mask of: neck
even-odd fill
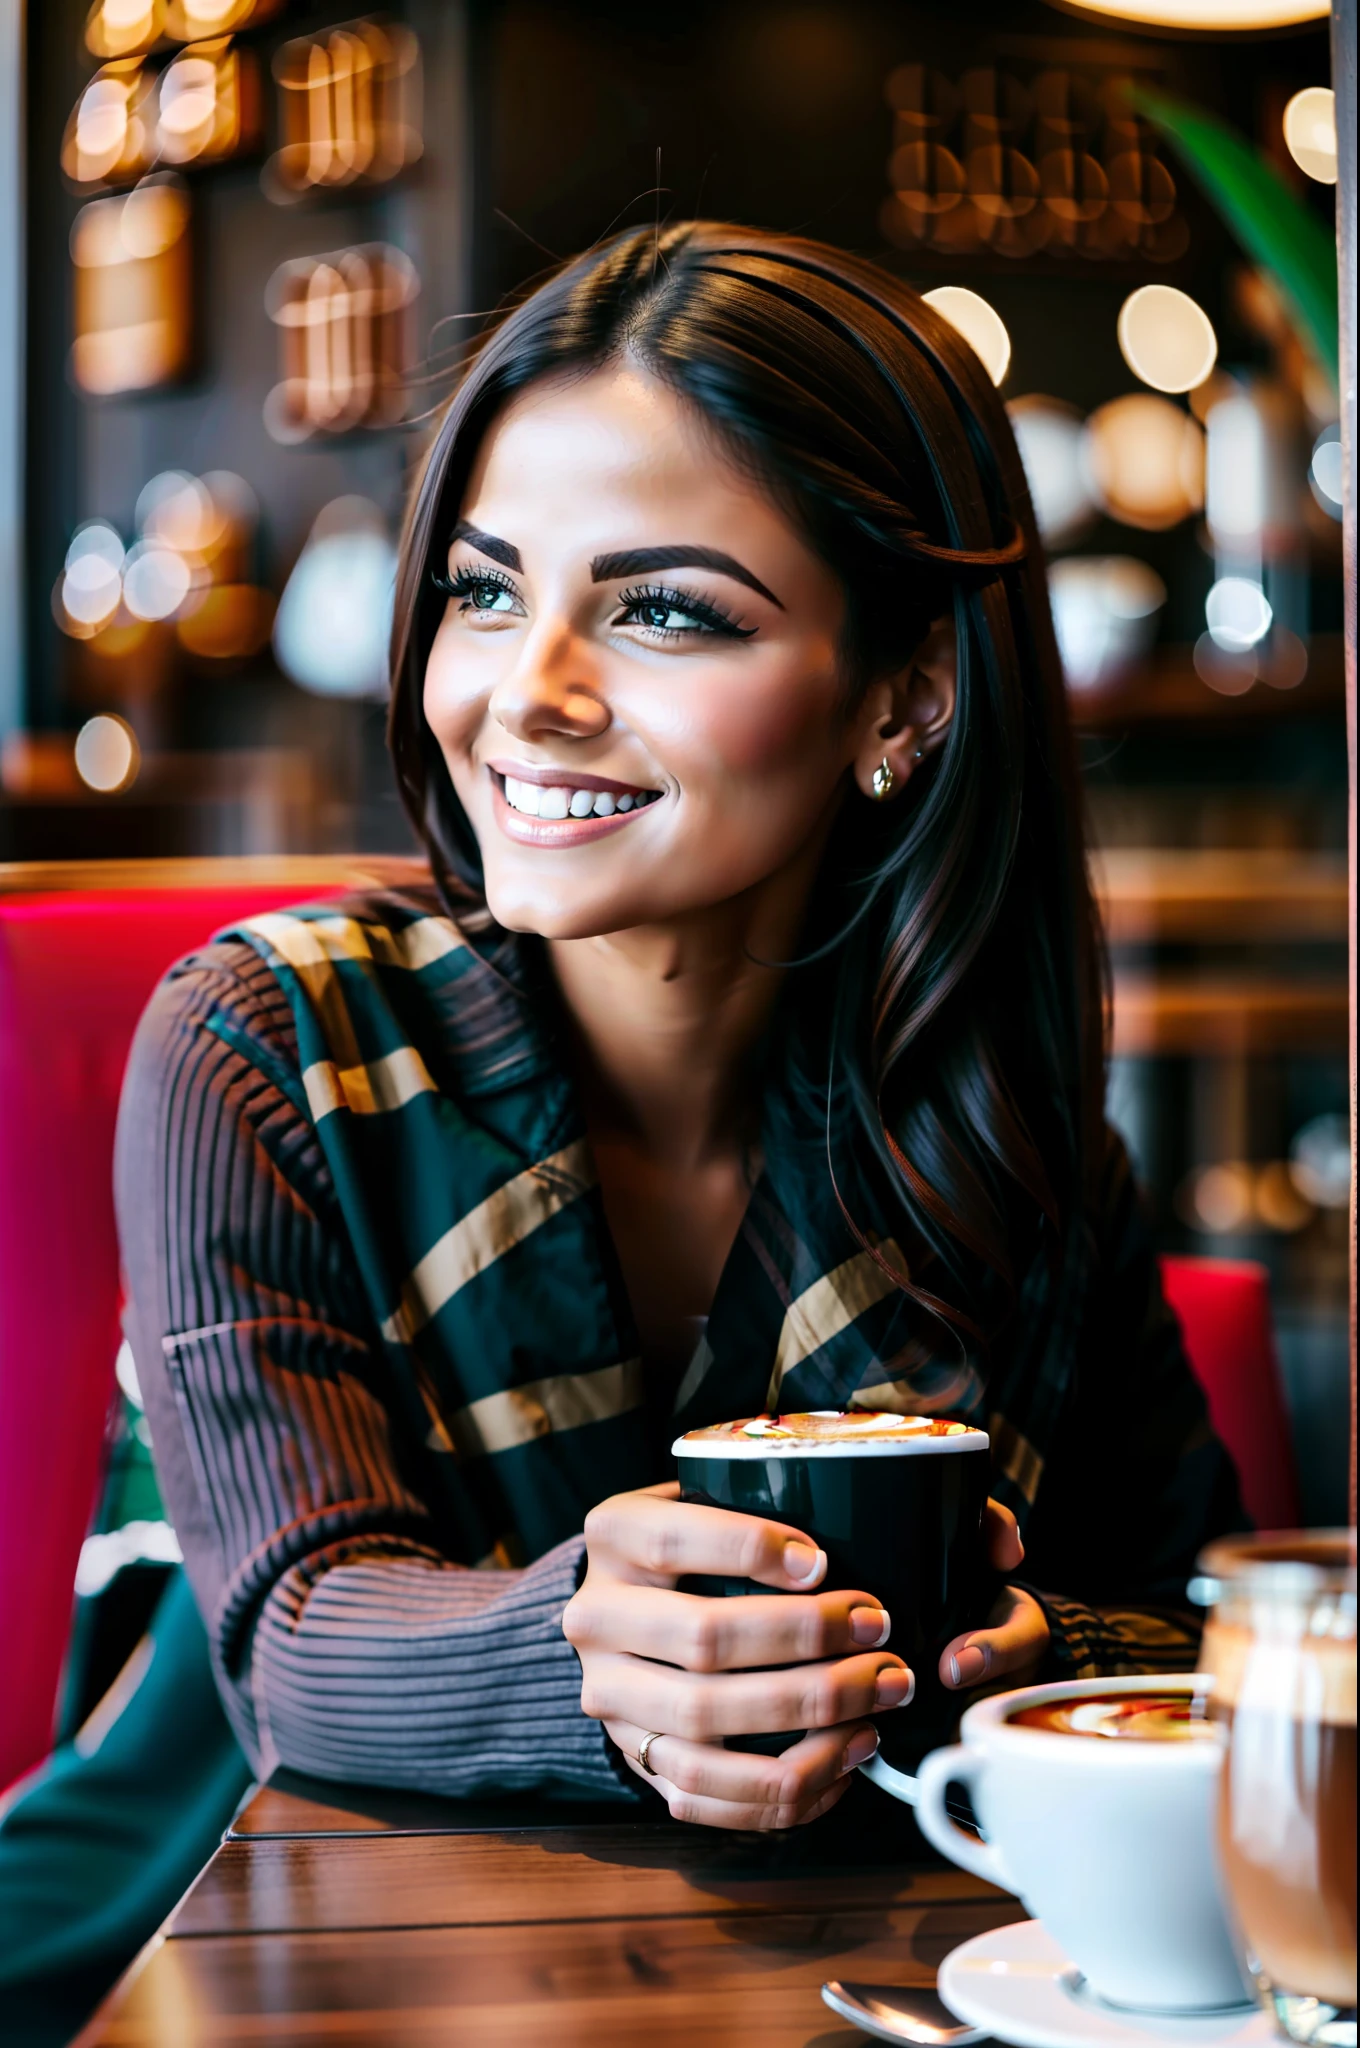
[[[699,1167],[735,1153],[751,1138],[749,1081],[757,1048],[777,999],[785,970],[777,964],[793,955],[822,851],[820,843],[764,883],[720,905],[651,925],[584,939],[550,941],[551,964],[575,1030],[587,1116],[594,1134],[639,1144],[656,1162],[680,1169]]]

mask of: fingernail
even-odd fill
[[[906,1704],[914,1694],[914,1678],[910,1671],[898,1667],[885,1669],[878,1675],[875,1688],[875,1707],[881,1709],[894,1708]]]
[[[796,1581],[806,1581],[815,1576],[826,1565],[825,1552],[801,1543],[791,1542],[785,1545],[783,1553],[783,1564],[786,1574]]]
[[[869,1728],[857,1732],[847,1745],[841,1761],[841,1775],[845,1774],[866,1762],[878,1751],[879,1738],[876,1730]]]
[[[879,1648],[887,1641],[891,1626],[889,1614],[880,1608],[859,1607],[852,1610],[850,1616],[850,1633],[854,1643],[865,1648]]]
[[[987,1674],[989,1658],[985,1647],[969,1645],[950,1657],[950,1682],[956,1687],[974,1684]]]

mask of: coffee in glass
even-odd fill
[[[1288,2038],[1337,2048],[1353,2048],[1356,2038],[1357,1962],[1356,1917],[1356,1557],[1354,1531],[1230,1539],[1211,1546],[1200,1561],[1200,1591],[1214,1606],[1205,1632],[1202,1662],[1214,1681],[1210,1710],[1226,1746],[1218,1825],[1220,1864],[1248,1969],[1264,2004]]]

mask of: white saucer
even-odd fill
[[[938,1993],[959,2018],[1018,2048],[1271,2048],[1279,2040],[1265,2014],[1255,2006],[1210,2016],[1170,2017],[1135,2014],[1107,2005],[1091,1992],[1040,1922],[1033,1920],[999,1928],[969,1940],[947,1956],[938,1973]]]

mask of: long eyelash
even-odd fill
[[[518,595],[517,588],[512,579],[502,570],[464,565],[452,576],[435,568],[430,571],[432,586],[449,596],[457,598],[469,595],[474,589],[490,586]]]
[[[715,600],[704,599],[693,593],[657,585],[644,585],[620,593],[619,603],[622,608],[631,609],[646,603],[662,604],[700,622],[714,632],[730,637],[745,639],[753,636],[757,629],[743,627]],[[677,633],[684,629],[668,629]]]

